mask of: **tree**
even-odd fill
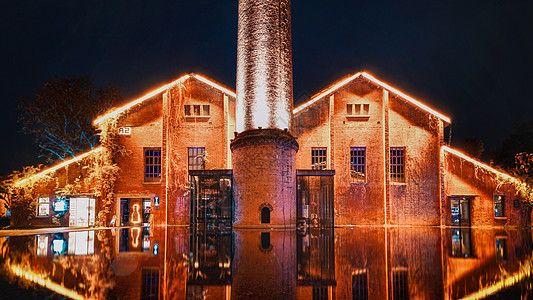
[[[517,155],[521,153],[533,153],[533,120],[529,120],[531,121],[518,123],[515,128],[512,134],[504,140],[501,147],[492,151],[490,157],[493,163],[507,170],[511,170],[520,166],[517,163]]]
[[[122,99],[120,89],[109,85],[104,88],[95,89],[89,76],[73,76],[68,78],[55,78],[45,83],[32,99],[21,98],[19,103],[20,117],[24,133],[33,135],[36,143],[40,149],[40,157],[45,157],[48,161],[65,160],[75,156],[81,152],[91,149],[98,145],[99,139],[96,131],[92,123],[95,117],[105,112]]]
[[[466,138],[463,140],[462,147],[463,151],[468,155],[474,158],[479,159],[480,159],[485,149],[484,148],[484,144],[481,139],[477,138]]]

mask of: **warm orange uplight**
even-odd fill
[[[172,86],[178,83],[188,79],[192,77],[217,89],[224,93],[236,98],[236,93],[200,75],[194,74],[187,74],[170,83],[160,87],[137,99],[131,102],[126,105],[115,110],[95,120],[94,120],[93,124],[97,125],[106,119],[117,116],[122,113],[135,106],[145,101],[166,90]]]
[[[505,178],[513,181],[518,182],[519,181],[515,178],[509,175],[499,171],[489,166],[471,158],[464,154],[458,151],[447,146],[442,146],[441,149],[442,152],[447,152],[452,154],[463,159],[472,163],[477,166],[485,169],[496,174]]]
[[[75,299],[86,299],[86,298],[74,291],[54,282],[47,278],[47,276],[23,269],[22,267],[12,265],[10,268],[15,275],[19,277],[37,284],[57,293],[70,298]]]
[[[141,223],[140,210],[140,205],[138,204],[134,204],[133,207],[132,218],[132,222],[133,224],[137,224]]]
[[[451,125],[451,119],[425,105],[419,101],[405,94],[385,83],[377,79],[371,75],[365,72],[359,72],[340,81],[334,84],[323,92],[313,97],[308,101],[293,110],[294,115],[295,114],[317,101],[327,95],[331,93],[344,86],[353,80],[361,76],[362,76],[387,90],[396,94],[420,108],[436,116],[445,122]]]
[[[103,147],[99,146],[100,147],[94,148],[94,149],[84,153],[69,160],[63,162],[53,167],[47,169],[43,171],[28,178],[19,181],[14,184],[17,186],[19,186],[25,183],[35,179],[39,178],[55,171],[61,168],[78,161],[92,154],[98,153],[99,152],[103,150]]]

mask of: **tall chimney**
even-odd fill
[[[238,133],[231,144],[235,195],[235,227],[294,227],[296,223],[296,179],[295,160],[298,149],[298,144],[293,136],[292,96],[292,66],[290,20],[290,0],[239,0],[238,33],[236,126]]]

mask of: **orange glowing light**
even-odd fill
[[[133,227],[131,231],[132,245],[135,249],[136,248],[139,246],[140,230],[139,226],[134,228]]]
[[[499,291],[503,289],[514,285],[523,279],[527,277],[531,276],[531,271],[521,271],[513,275],[496,282],[489,286],[482,289],[461,299],[482,299],[494,294]]]
[[[200,75],[194,74],[186,74],[174,81],[158,88],[139,98],[131,102],[124,106],[112,111],[105,115],[97,119],[92,122],[96,125],[109,118],[114,117],[143,102],[146,100],[151,98],[158,94],[163,92],[168,89],[172,86],[183,81],[188,79],[192,77],[200,81],[209,85],[214,88],[235,98],[236,98],[236,94],[232,91]]]
[[[447,146],[442,146],[441,149],[442,152],[447,152],[452,154],[476,165],[487,170],[517,183],[519,182],[517,179],[509,175],[499,171],[489,166],[471,158],[464,154],[458,151]]]
[[[92,154],[98,153],[99,152],[103,150],[103,147],[99,146],[100,147],[94,148],[94,149],[84,153],[69,160],[63,162],[53,167],[47,169],[26,179],[23,179],[15,183],[16,186],[19,186],[34,179],[40,178],[61,168],[78,161]]]
[[[234,98],[236,98],[236,93],[226,88],[225,88],[218,84],[202,76],[197,74],[190,75],[198,80],[207,84],[221,91]]]
[[[138,204],[134,204],[133,207],[132,219],[132,223],[137,224],[141,223],[140,210],[140,205]]]
[[[52,281],[48,279],[46,275],[35,273],[36,272],[26,270],[19,266],[11,265],[10,268],[13,273],[19,277],[37,284],[57,293],[70,298],[75,299],[87,299],[75,291],[68,289],[63,286]]]
[[[294,109],[293,112],[295,114],[327,95],[331,93],[344,86],[353,80],[361,76],[362,76],[385,89],[396,94],[406,100],[410,102],[420,108],[436,116],[446,123],[451,124],[451,119],[425,105],[419,101],[407,95],[385,83],[377,79],[371,75],[365,72],[359,72],[340,81],[336,83],[327,89],[323,92],[313,97],[307,102]]]

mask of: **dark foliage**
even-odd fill
[[[484,148],[484,144],[481,139],[477,138],[465,138],[463,141],[462,146],[462,150],[468,155],[474,158],[479,159],[480,159],[482,155],[485,150]]]
[[[533,153],[533,120],[526,122],[522,122],[516,125],[514,131],[508,138],[504,140],[501,147],[491,152],[490,157],[493,163],[507,170],[520,169],[520,164],[528,161],[523,159],[527,158],[527,154]]]
[[[89,76],[73,76],[68,78],[55,78],[45,83],[41,89],[37,91],[33,99],[21,98],[19,103],[20,117],[23,127],[23,132],[34,136],[35,141],[40,149],[40,156],[47,158],[48,162],[68,159],[82,152],[93,148],[98,145],[99,139],[92,123],[95,117],[103,113],[121,100],[121,93],[119,89],[110,85],[104,88],[95,88]]]

